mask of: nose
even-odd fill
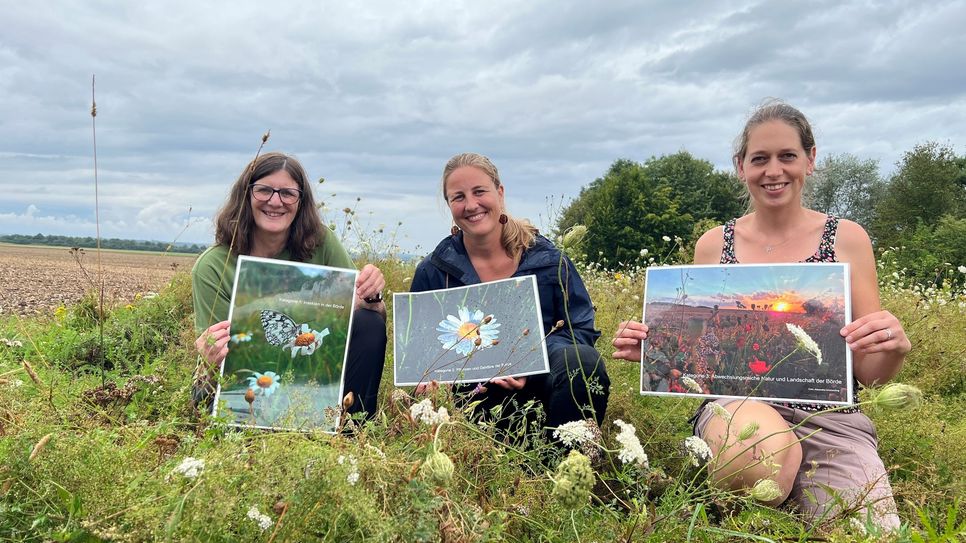
[[[768,162],[765,169],[765,175],[769,177],[779,177],[782,173],[782,169],[780,161],[776,158],[771,158]]]

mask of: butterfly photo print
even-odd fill
[[[229,314],[231,333],[228,356],[224,363],[214,406],[214,415],[228,415],[233,425],[272,429],[287,429],[335,431],[339,424],[345,362],[353,312],[354,287],[357,271],[303,263],[239,256]]]

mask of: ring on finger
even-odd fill
[[[885,341],[889,341],[889,340],[893,339],[893,333],[891,329],[892,328],[885,328],[886,336],[887,336]]]

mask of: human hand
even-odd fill
[[[528,377],[524,376],[522,377],[506,377],[493,379],[487,384],[492,384],[508,390],[521,390],[526,384]],[[484,386],[482,391],[486,391]]]
[[[439,389],[440,385],[436,380],[432,380],[427,383],[426,382],[422,382],[416,385],[414,392],[414,395],[419,396],[431,393]]]
[[[196,339],[195,344],[196,349],[204,358],[207,362],[207,367],[204,374],[210,377],[218,370],[228,353],[228,343],[230,339],[230,322],[226,320],[217,323],[211,326],[206,330]]]
[[[365,303],[365,298],[372,298],[381,293],[386,284],[385,278],[380,270],[375,266],[371,264],[366,264],[360,271],[355,284],[357,297],[360,302]]]
[[[617,350],[612,355],[613,358],[639,362],[641,358],[642,341],[647,338],[648,326],[642,322],[634,321],[624,321],[619,324],[618,329],[612,342],[613,347]]]
[[[840,334],[845,337],[846,342],[853,351],[865,353],[890,352],[896,352],[902,356],[911,350],[911,343],[905,333],[901,324],[895,316],[885,309],[862,316],[840,329]]]

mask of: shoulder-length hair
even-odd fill
[[[279,152],[269,152],[258,156],[254,161],[247,164],[230,190],[227,201],[215,216],[215,244],[227,246],[234,255],[249,255],[253,249],[255,225],[251,202],[250,189],[252,184],[265,177],[284,169],[298,185],[301,195],[293,222],[290,226],[285,247],[294,261],[308,261],[316,249],[323,241],[325,233],[304,168],[295,158]]]

